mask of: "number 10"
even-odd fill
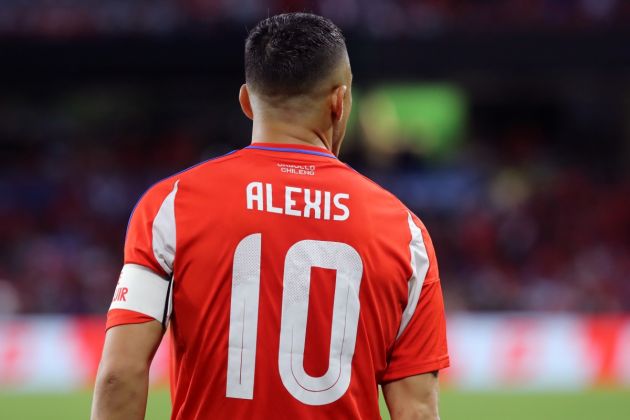
[[[331,403],[342,397],[349,387],[360,310],[359,291],[363,269],[362,261],[357,251],[349,245],[338,242],[310,240],[302,240],[291,246],[284,259],[283,290],[278,367],[283,385],[293,397],[308,405],[322,405]],[[261,256],[261,233],[246,236],[237,246],[234,257],[229,333],[226,398],[253,399],[256,352]],[[336,277],[328,369],[324,375],[317,377],[311,376],[304,371],[304,352],[312,266],[336,270]]]

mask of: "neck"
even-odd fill
[[[254,119],[252,131],[252,144],[264,142],[265,143],[291,144],[306,145],[318,147],[325,149],[331,152],[333,151],[333,146],[331,140],[332,132],[328,133],[315,129],[313,129],[296,124],[292,124],[280,121],[262,121]]]

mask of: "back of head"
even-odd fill
[[[249,33],[245,48],[245,76],[248,87],[255,93],[271,98],[281,98],[308,94],[333,73],[346,53],[345,40],[339,28],[328,19],[310,13],[289,13],[270,17],[260,22]]]

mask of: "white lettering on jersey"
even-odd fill
[[[253,209],[254,202],[256,202],[257,210],[262,211],[264,206],[263,201],[262,182],[251,182],[247,187],[247,194],[246,192],[247,200],[247,209]]]
[[[320,204],[321,206],[321,191],[317,190],[313,190],[314,195],[314,199],[315,200],[311,201],[311,189],[304,189],[304,201],[305,205],[304,210],[304,217],[309,219],[311,211],[312,210],[314,214],[313,217],[316,219],[320,219],[321,215]]]
[[[284,195],[277,194],[276,199],[283,197],[284,203],[274,203],[273,184],[255,181],[248,184],[246,188],[246,205],[248,210],[255,210],[278,214],[323,220],[345,221],[349,219],[351,213],[347,202],[350,198],[349,193],[334,193],[312,189],[289,186],[284,186]]]
[[[315,165],[304,165],[294,164],[276,163],[282,173],[294,174],[299,175],[303,175],[314,176],[316,168]]]
[[[331,197],[331,193],[325,190],[324,195],[324,220],[330,220],[330,211]]]
[[[266,188],[266,211],[273,213],[281,214],[283,213],[283,209],[279,207],[275,207],[273,204],[273,200],[272,185],[270,184],[265,184]]]
[[[334,215],[334,220],[336,220],[343,221],[348,219],[350,212],[348,207],[339,201],[342,199],[349,199],[349,194],[344,193],[340,193],[335,195],[333,201],[336,208],[342,210],[344,214],[338,215]]]
[[[301,188],[287,186],[285,189],[285,214],[293,216],[300,216],[302,215],[301,211],[293,209],[293,206],[295,206],[296,202],[291,196],[292,193],[298,193],[302,191]]]

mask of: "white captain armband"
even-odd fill
[[[172,312],[172,279],[164,278],[143,266],[135,264],[125,264],[120,275],[111,305],[109,309],[121,309],[133,311],[146,315],[155,319],[159,322],[166,328]]]

